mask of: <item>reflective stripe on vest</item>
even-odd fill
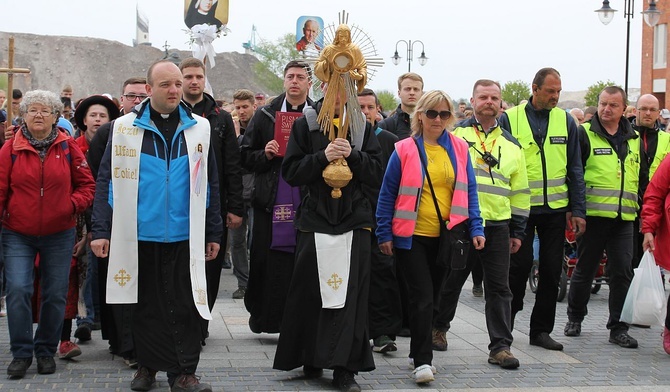
[[[639,165],[640,143],[639,138],[629,139],[626,143],[628,153],[623,163],[619,159],[616,151],[605,137],[592,131],[588,122],[583,125],[590,144],[590,152],[584,170],[584,178],[586,186],[586,202],[587,216],[592,216],[610,218],[616,218],[620,216],[623,221],[631,221],[635,219],[638,208]]]
[[[545,204],[545,194],[546,196],[546,203],[549,207],[554,209],[566,207],[569,203],[568,186],[565,180],[567,173],[567,146],[568,140],[567,115],[565,111],[559,108],[552,109],[549,116],[549,122],[546,136],[541,150],[535,141],[525,110],[526,104],[522,104],[506,111],[509,121],[512,135],[518,140],[524,151],[529,185],[531,192],[531,206],[540,206]],[[545,188],[545,179],[547,183]]]
[[[420,199],[424,181],[424,176],[418,150],[412,137],[401,140],[395,144],[396,152],[400,161],[402,170],[399,189],[395,204],[392,222],[392,231],[395,236],[404,237],[412,237],[415,228]],[[450,229],[457,224],[467,220],[469,215],[468,204],[467,160],[467,144],[462,140],[448,133],[456,159],[455,169],[456,179],[451,204],[451,210],[447,227]]]

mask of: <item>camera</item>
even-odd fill
[[[484,153],[480,155],[482,156],[482,160],[490,167],[494,167],[498,165],[499,164],[499,160],[494,157],[490,152],[484,152]]]

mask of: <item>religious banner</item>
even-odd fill
[[[324,25],[322,18],[315,16],[302,16],[298,18],[296,28],[296,37],[302,37],[296,41],[296,50],[304,54],[307,52],[312,52],[312,54],[320,52],[324,45],[323,31]]]
[[[282,158],[285,154],[287,145],[293,124],[296,119],[303,116],[303,114],[299,112],[276,112],[275,117],[276,117],[275,121],[274,138],[279,145],[279,151],[276,155]]]
[[[185,23],[190,30],[193,26],[205,24],[206,25],[212,25],[220,29],[228,23],[229,1],[227,0],[185,0],[184,9]]]

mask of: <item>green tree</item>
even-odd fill
[[[529,84],[520,80],[505,83],[501,90],[503,100],[516,106],[523,100],[528,98],[531,94]]]
[[[378,99],[383,109],[386,113],[390,113],[394,111],[398,105],[398,101],[396,100],[395,95],[391,92],[387,90],[380,90],[376,92],[376,94]]]
[[[258,54],[259,62],[255,64],[255,71],[260,83],[275,93],[281,93],[283,90],[283,69],[289,61],[300,58],[300,54],[295,48],[296,37],[295,34],[288,33],[274,42],[263,41],[255,46],[254,51]]]
[[[584,98],[586,106],[597,106],[598,100],[599,95],[605,87],[612,86],[618,86],[616,83],[609,80],[605,81],[599,81],[592,85],[588,87],[587,92]]]

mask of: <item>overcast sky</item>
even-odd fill
[[[611,7],[619,10],[610,25],[604,26],[593,11],[601,7],[602,0],[504,0],[456,1],[452,0],[368,1],[353,0],[323,1],[230,0],[229,28],[233,32],[214,41],[216,52],[244,51],[242,43],[248,41],[254,24],[260,39],[274,41],[286,33],[294,32],[297,19],[302,15],[320,15],[326,24],[337,23],[338,12],[344,9],[349,13],[349,23],[358,25],[374,39],[378,53],[386,62],[369,85],[372,89],[397,91],[396,78],[407,70],[406,47],[402,42],[397,49],[403,58],[396,67],[390,60],[398,40],[422,40],[429,63],[422,67],[418,63],[421,45],[416,44],[412,70],[423,76],[426,90],[442,89],[455,99],[470,97],[473,83],[480,78],[490,78],[504,83],[515,79],[530,83],[536,71],[545,66],[555,67],[561,73],[564,91],[584,90],[596,81],[610,79],[623,86],[624,82],[626,26],[623,10],[624,0],[611,0]],[[1,31],[55,35],[95,37],[118,41],[131,46],[135,35],[135,4],[149,19],[151,40],[154,47],[162,47],[165,41],[173,48],[189,50],[188,39],[183,21],[183,0],[65,0],[33,0],[21,3],[0,0],[1,9],[5,10],[0,27]],[[647,1],[639,0],[631,25],[631,39],[629,87],[640,87],[641,32],[644,22],[640,12]]]

